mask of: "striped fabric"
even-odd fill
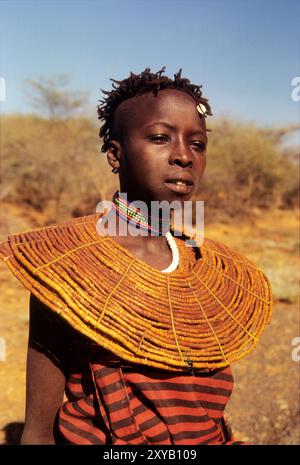
[[[85,370],[81,370],[70,375],[66,388],[67,401],[63,404],[58,414],[59,442],[75,444],[112,444],[116,445],[135,444],[170,445],[223,444],[238,444],[232,437],[226,438],[223,420],[223,412],[233,389],[233,379],[230,367],[212,372],[184,373],[163,371],[139,366],[123,365],[109,353],[110,361],[101,356],[101,362],[88,362]]]

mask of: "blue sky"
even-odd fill
[[[12,1],[0,0],[1,60],[0,76],[6,79],[6,101],[1,103],[1,112],[31,112],[23,91],[24,79],[34,79],[68,73],[72,79],[72,88],[89,91],[89,112],[96,115],[97,100],[101,97],[100,88],[109,89],[111,85],[109,78],[123,79],[130,71],[139,72],[148,66],[155,71],[166,65],[168,74],[172,75],[182,66],[184,75],[197,84],[203,84],[204,95],[209,98],[215,116],[227,115],[253,121],[262,126],[281,125],[299,122],[299,104],[291,100],[292,78],[300,75],[300,48],[299,44],[300,2],[291,0],[184,0],[93,0]]]

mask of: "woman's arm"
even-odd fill
[[[56,414],[62,403],[63,399],[65,384],[65,377],[61,370],[55,366],[53,362],[45,355],[39,352],[35,349],[28,347],[27,366],[26,403],[25,425],[21,440],[21,444],[55,444],[53,429],[54,429],[54,422]]]
[[[62,334],[57,330],[61,328],[56,321],[56,316],[45,306],[37,299],[31,295],[30,304],[30,316],[29,339],[27,361],[26,404],[25,425],[21,440],[21,444],[55,444],[54,435],[54,422],[58,409],[62,406],[65,384],[65,375],[61,364],[63,355],[62,349],[63,345]]]

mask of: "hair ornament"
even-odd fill
[[[207,110],[205,106],[203,104],[199,103],[197,106],[197,110],[200,115],[202,116],[206,114]]]

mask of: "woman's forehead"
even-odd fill
[[[205,129],[205,119],[200,117],[197,108],[197,103],[194,98],[187,93],[176,89],[166,89],[158,92],[156,96],[151,92],[136,96],[125,101],[119,106],[116,112],[116,118],[122,126],[125,124],[127,130],[131,127],[139,127],[151,124],[157,121],[165,121],[170,123],[185,124],[189,124],[199,128]]]

